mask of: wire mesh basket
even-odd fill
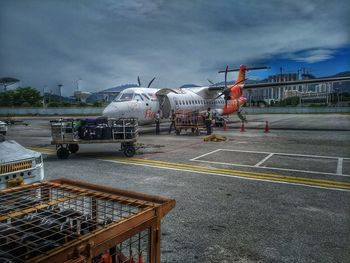
[[[160,219],[175,206],[175,200],[162,197],[142,194],[65,179],[50,181],[17,187],[0,191],[0,262],[98,262],[160,262]]]

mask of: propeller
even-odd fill
[[[227,87],[227,81],[225,77],[225,88],[223,92],[214,99],[216,99],[222,96],[223,94],[224,96],[225,103],[227,106],[227,101],[231,99],[230,92],[232,91],[228,88]],[[244,79],[234,84],[235,85],[237,85],[247,80],[248,79]],[[225,75],[226,77],[226,74]]]
[[[228,66],[227,64],[225,71],[225,89],[227,89],[227,76],[228,70]]]
[[[151,88],[150,87],[155,79],[157,77],[154,77],[149,83],[147,87],[147,88]]]
[[[207,79],[208,81],[211,85],[216,85],[209,79]]]
[[[139,88],[141,85],[141,83],[139,75],[137,78]]]

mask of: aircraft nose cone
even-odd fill
[[[107,106],[103,111],[102,115],[106,117],[112,117],[117,114],[118,110],[117,106],[111,104]]]

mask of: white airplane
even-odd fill
[[[115,118],[137,118],[140,125],[154,123],[154,116],[160,109],[162,118],[169,118],[172,110],[188,110],[204,112],[210,107],[215,116],[228,116],[236,111],[241,119],[240,110],[248,100],[243,95],[243,88],[257,88],[306,84],[311,84],[323,82],[350,81],[350,77],[328,78],[320,79],[302,80],[285,82],[248,84],[244,84],[246,72],[250,70],[265,69],[268,67],[259,67],[251,68],[241,65],[239,69],[227,69],[218,72],[225,73],[225,86],[219,86],[197,87],[182,89],[168,89],[170,88],[157,89],[149,88],[154,79],[149,83],[147,88],[142,87],[138,78],[139,87],[128,88],[122,91],[103,111],[103,116]],[[227,85],[227,72],[239,71],[237,81],[232,85]]]

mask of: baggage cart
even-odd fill
[[[196,135],[200,135],[200,130],[206,129],[204,116],[199,113],[198,111],[186,110],[178,110],[175,112],[176,116],[175,124],[176,130],[176,135],[180,135],[181,131],[184,130],[186,131],[189,130]]]
[[[121,149],[127,157],[131,157],[135,155],[136,151],[135,144],[138,137],[138,124],[137,119],[132,118],[112,119],[100,118],[105,120],[99,123],[96,119],[87,119],[83,120],[79,119],[62,119],[50,122],[51,124],[51,131],[52,139],[51,144],[56,145],[57,154],[58,158],[65,159],[69,157],[70,153],[76,153],[79,149],[79,144],[111,143],[121,143]],[[92,125],[89,120],[95,120]],[[81,125],[83,121],[86,121],[85,125]]]
[[[46,263],[103,263],[129,262],[160,263],[161,220],[175,205],[175,200],[163,197],[138,193],[67,179],[58,179],[50,181],[25,185],[0,191],[0,262],[15,263],[29,262]]]

